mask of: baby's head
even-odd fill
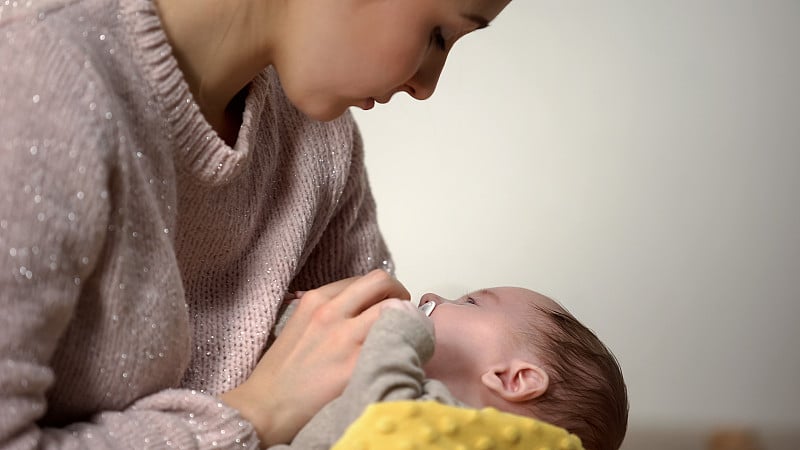
[[[627,426],[628,406],[626,389],[618,363],[611,353],[593,333],[553,300],[530,290],[510,286],[480,290],[451,301],[432,294],[425,294],[419,304],[431,302],[437,304],[430,316],[435,328],[436,344],[433,357],[425,366],[426,376],[442,381],[456,397],[473,407],[491,406],[500,410],[533,417],[563,427],[579,436],[587,450],[617,449],[621,443]]]

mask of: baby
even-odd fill
[[[343,394],[320,411],[300,432],[291,445],[275,448],[329,448],[361,414],[366,406],[375,402],[413,399],[438,401],[446,404],[476,408],[492,407],[502,411],[535,418],[562,427],[578,436],[586,450],[611,450],[620,447],[627,426],[628,406],[626,388],[616,359],[594,334],[554,301],[538,293],[523,288],[499,287],[474,292],[455,300],[447,300],[434,294],[426,294],[421,298],[419,310],[409,301],[392,300],[385,302],[381,315],[367,337],[352,377]]]

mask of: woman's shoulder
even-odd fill
[[[113,33],[102,16],[102,8],[87,8],[82,1],[48,0],[32,0],[17,8],[4,11],[0,19],[0,51],[0,61],[11,62],[0,67],[4,79],[11,83],[8,87],[19,92],[37,88],[40,92],[39,97],[62,98],[68,101],[70,97],[79,97],[87,94],[86,90],[102,90],[109,68],[114,65],[113,51],[106,41],[111,40]]]
[[[142,98],[136,92],[145,93],[146,89],[133,60],[127,25],[120,18],[119,3],[115,0],[28,0],[25,7],[3,12],[0,20],[0,61],[11,62],[0,66],[0,76],[4,81],[4,92],[0,92],[0,113],[14,118],[10,132],[30,130],[42,136],[55,134],[54,139],[65,134],[71,138],[84,138],[95,142],[99,139],[112,139],[123,110],[129,110],[125,98]]]
[[[0,26],[5,25],[13,21],[25,21],[29,22],[53,11],[61,9],[77,2],[76,0],[30,0],[23,2],[17,1],[0,3]]]

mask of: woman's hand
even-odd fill
[[[223,395],[222,400],[239,411],[243,417],[253,423],[264,446],[289,442],[302,426],[327,403],[341,394],[354,367],[361,347],[369,330],[379,315],[379,302],[389,298],[409,299],[409,293],[399,282],[382,270],[375,270],[364,276],[343,280],[303,293],[296,310],[279,336],[260,361],[252,374],[243,384]]]

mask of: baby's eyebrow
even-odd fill
[[[500,301],[499,300],[499,296],[496,293],[489,289],[484,288],[474,293],[474,295],[478,296],[487,297],[496,302]]]

